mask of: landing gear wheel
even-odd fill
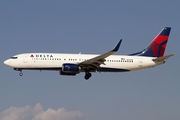
[[[85,77],[83,77],[87,80],[93,75],[90,73],[86,73]]]
[[[18,74],[21,76],[24,74],[22,72]]]

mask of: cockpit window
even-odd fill
[[[19,57],[11,57],[11,59],[17,59]]]

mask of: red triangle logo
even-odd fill
[[[30,57],[34,57],[32,54]]]

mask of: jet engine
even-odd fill
[[[62,70],[63,72],[74,73],[78,73],[80,69],[79,65],[76,64],[66,63],[62,65]]]
[[[62,75],[75,76],[78,72],[79,74],[80,69],[79,65],[70,63],[66,63],[62,65],[62,71],[60,71],[60,75]]]

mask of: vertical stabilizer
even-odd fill
[[[154,39],[149,45],[148,47],[141,52],[133,54],[130,55],[133,55],[143,56],[154,57],[162,57],[164,54],[166,47],[170,32],[171,28],[170,27],[166,27],[162,29],[162,30]]]

